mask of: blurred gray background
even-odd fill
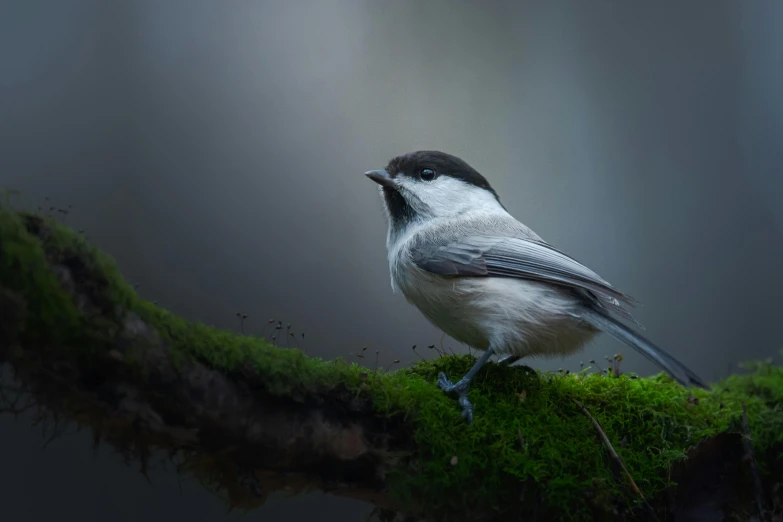
[[[783,3],[776,1],[443,1],[17,0],[0,2],[0,187],[21,190],[28,208],[41,205],[47,195],[55,206],[72,206],[68,222],[113,256],[142,295],[189,319],[236,330],[236,310],[249,314],[245,330],[258,334],[268,318],[278,318],[304,334],[307,353],[332,359],[361,349],[380,350],[380,365],[416,359],[410,347],[439,343],[441,334],[390,288],[384,242],[385,228],[376,187],[361,174],[400,153],[423,148],[440,149],[462,157],[487,176],[511,213],[645,305],[636,312],[651,337],[708,380],[722,378],[738,360],[774,356],[783,343],[778,329],[783,291],[783,101]],[[93,454],[89,434],[68,434],[42,450],[43,437],[24,420],[0,417],[0,519],[16,522],[48,520],[64,516],[82,522],[153,520],[217,521],[232,518],[218,500],[192,482],[179,487],[174,473],[152,472],[153,486],[106,449]],[[315,494],[271,502],[245,519],[361,521],[370,508],[364,504]],[[541,369],[578,368],[579,362],[623,351],[623,369],[646,374],[657,369],[604,336],[581,355],[565,360],[530,362]]]

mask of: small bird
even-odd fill
[[[686,366],[623,323],[617,317],[639,324],[625,307],[637,303],[633,298],[617,290],[593,271],[544,241],[533,231],[510,215],[485,177],[460,158],[440,151],[416,151],[393,158],[383,170],[370,170],[364,174],[378,184],[388,225],[386,242],[392,289],[399,292],[438,328],[456,340],[484,352],[464,377],[454,384],[442,371],[437,382],[442,391],[458,394],[463,416],[470,424],[473,419],[473,406],[467,398],[471,380],[494,353],[503,357],[500,363],[511,364],[529,356],[549,357],[569,355],[578,351],[601,331],[608,333],[637,350],[685,386],[693,385],[709,390],[709,386]]]

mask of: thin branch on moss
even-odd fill
[[[615,377],[619,377],[621,375],[620,366],[621,361],[622,363],[623,358],[622,354],[618,353],[614,355],[613,360],[613,372]]]
[[[600,424],[591,414],[579,401],[572,397],[571,399],[582,411],[589,419],[598,432],[611,457],[620,467],[626,476],[633,489],[642,500],[646,508],[650,515],[651,519],[657,521],[658,518],[654,510],[636,484],[630,473],[625,466],[624,463],[614,449],[608,437],[602,428]]]
[[[363,359],[365,358],[364,353],[368,348],[368,346],[364,346],[361,351],[360,353],[356,354],[355,355],[358,358]],[[354,355],[353,352],[349,353],[352,355]]]
[[[275,323],[277,321],[274,319],[269,319],[262,329],[260,335],[259,333],[259,337],[265,339],[266,341],[265,332],[267,327],[271,324]]]
[[[237,311],[235,315],[238,317],[240,324],[240,332],[243,336],[244,334],[244,322],[248,317],[248,315]]]
[[[442,357],[446,355],[445,352],[441,352],[436,346],[435,344],[431,344],[426,347],[430,350],[434,350],[438,355],[438,357]]]
[[[301,350],[299,343],[296,338],[296,335],[293,331],[288,334],[293,338],[297,350]]]
[[[442,352],[446,353],[446,351],[443,347],[443,340],[445,337],[445,333],[443,333],[440,339],[440,347]],[[448,350],[451,354],[452,355],[456,355],[456,354],[453,349],[449,346],[447,346]]]
[[[743,443],[746,454],[746,458],[753,481],[754,491],[759,516],[762,522],[771,522],[770,511],[767,506],[763,487],[755,461],[749,424],[746,403],[743,400],[742,407]]]
[[[272,337],[272,340],[275,341],[280,333],[282,333],[282,321],[278,319],[277,323],[274,328],[277,333]],[[274,341],[273,344],[275,344]]]

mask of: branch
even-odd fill
[[[635,493],[639,495],[645,507],[654,521],[658,520],[654,510],[647,501],[630,474],[605,433],[600,424],[580,402],[572,398],[573,402],[577,405],[588,418],[596,429],[611,457],[622,471],[626,477]]]
[[[96,436],[139,462],[143,473],[152,452],[164,450],[183,472],[197,476],[207,488],[222,493],[232,508],[253,509],[275,492],[289,494],[316,489],[373,503],[383,520],[516,520],[522,516],[556,520],[567,514],[576,518],[601,520],[624,516],[648,517],[639,498],[647,498],[661,517],[707,507],[723,514],[752,510],[745,499],[754,486],[738,480],[725,454],[741,453],[742,430],[735,427],[745,401],[755,429],[754,448],[758,461],[771,463],[759,471],[771,498],[778,498],[772,487],[780,478],[778,433],[783,432],[783,422],[775,412],[783,396],[783,370],[768,364],[748,376],[733,376],[708,392],[694,390],[695,397],[663,375],[643,379],[630,375],[611,377],[586,370],[569,374],[546,374],[492,363],[482,370],[470,394],[478,415],[472,425],[465,425],[456,403],[433,385],[438,372],[461,376],[474,362],[471,356],[444,356],[398,372],[372,371],[355,364],[309,358],[298,350],[273,347],[256,337],[231,333],[186,321],[140,298],[121,276],[112,260],[54,219],[0,209],[0,361],[11,366],[15,378],[36,405],[60,420],[90,427]],[[573,398],[588,407],[638,483],[639,495],[615,481],[601,445],[586,437],[584,418],[570,405]],[[692,483],[719,464],[725,472],[713,489],[721,495],[696,492]]]

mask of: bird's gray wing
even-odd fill
[[[620,302],[632,305],[637,303],[633,298],[617,290],[597,274],[577,261],[542,241],[528,238],[484,236],[473,235],[445,243],[437,244],[417,243],[411,249],[412,259],[417,266],[426,271],[448,277],[505,277],[526,279],[550,283],[575,289],[584,295],[595,298],[602,306],[639,324],[623,306]]]

